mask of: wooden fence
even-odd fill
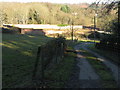
[[[66,47],[65,43],[65,39],[63,38],[58,38],[56,39],[55,39],[49,42],[45,45],[38,47],[37,55],[36,60],[34,67],[32,79],[35,83],[39,82],[41,83],[41,87],[45,85],[43,85],[45,82],[44,75],[46,70],[52,69],[52,67],[56,64],[57,64],[62,60],[63,60],[65,48]]]

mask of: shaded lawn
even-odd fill
[[[3,88],[6,87],[16,87],[17,84],[17,88],[18,87],[22,85],[23,87],[26,82],[27,85],[31,84],[29,80],[31,80],[32,73],[34,65],[34,63],[36,59],[36,55],[38,46],[43,45],[48,41],[52,39],[44,36],[33,36],[29,35],[15,34],[2,34],[2,65],[3,73],[2,71],[3,77],[2,75],[3,83]]]

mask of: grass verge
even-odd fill
[[[93,51],[98,53],[103,56],[107,58],[118,65],[118,62],[120,65],[120,61],[119,58],[120,54],[116,52],[108,51],[103,50],[95,48],[94,44],[91,44],[87,47]]]
[[[73,68],[75,63],[75,59],[74,61],[76,55],[77,54],[75,54],[71,52],[67,52],[65,55],[64,59],[51,70],[47,71],[46,76],[46,77],[50,79],[55,80],[55,82],[49,83],[47,85],[48,87],[53,88],[64,88],[65,83],[67,82],[72,73]]]
[[[83,54],[92,66],[95,70],[98,75],[100,76],[103,89],[104,88],[117,88],[117,83],[115,81],[113,76],[112,75],[112,74],[108,68],[104,65],[102,61],[98,60],[95,56],[90,53],[89,53],[86,51],[84,51]]]

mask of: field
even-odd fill
[[[34,66],[36,59],[37,52],[38,46],[46,44],[46,43],[52,39],[52,38],[44,36],[33,36],[29,35],[15,34],[3,34],[2,41],[2,57],[3,63],[2,67],[3,69],[2,78],[3,88],[9,88],[28,87],[32,87],[36,86],[34,82],[32,81],[32,77]],[[64,87],[64,83],[68,80],[72,72],[73,67],[75,62],[74,60],[75,58],[75,54],[71,53],[66,53],[64,59],[60,63],[55,65],[51,70],[47,71],[45,71],[45,77],[53,80],[57,80],[57,82],[55,82],[47,84],[47,86],[52,87]],[[74,45],[72,43],[72,46],[67,45],[71,48],[71,50]],[[61,76],[62,82],[59,82],[60,78]]]
[[[27,35],[11,34],[3,34],[2,37],[2,61],[3,59],[2,63],[3,63],[2,65],[3,71],[2,75],[3,73],[3,87],[10,87],[15,85],[19,85],[14,87],[20,87],[25,85],[25,84],[29,85],[30,83],[31,78],[33,69],[34,63],[36,59],[37,50],[38,46],[43,45],[48,41],[52,39],[44,36],[35,36]]]

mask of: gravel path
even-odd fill
[[[82,57],[82,55],[79,51],[77,54],[77,59],[76,59],[78,62],[77,66],[80,68],[79,78],[80,82],[80,88],[100,88],[101,87],[100,80],[99,76],[96,74],[93,68],[89,63],[83,55]],[[75,46],[75,50],[80,50],[81,47],[82,49],[81,45],[82,44]]]
[[[74,66],[74,71],[72,76],[68,82],[66,86],[66,88],[99,88],[103,87],[101,85],[99,76],[97,75],[92,67],[86,59],[82,54],[82,52],[77,52],[77,58],[75,59],[76,61],[75,68]],[[76,51],[82,49],[83,49],[95,55],[99,60],[103,61],[103,62],[111,71],[117,83],[120,85],[119,82],[120,78],[119,80],[119,76],[120,68],[117,68],[119,67],[108,60],[97,53],[92,51],[91,50],[87,48],[89,44],[92,44],[87,42],[86,43],[82,43],[75,46],[74,48]]]
[[[101,61],[110,69],[114,77],[114,78],[119,85],[120,85],[119,83],[120,79],[120,75],[119,77],[120,73],[120,67],[118,67],[118,65],[113,64],[113,63],[102,56],[95,52],[94,52],[87,48],[88,45],[92,43],[82,43],[81,45],[83,49],[93,54]]]
[[[65,88],[100,88],[101,86],[99,77],[95,72],[91,65],[89,63],[84,56],[82,56],[81,52],[78,52],[77,54],[77,58],[75,59],[76,61],[75,67],[74,68],[72,78],[71,76],[70,81],[69,79]],[[74,49],[76,50],[80,50],[81,46],[81,43],[79,47],[79,45],[76,45]]]

